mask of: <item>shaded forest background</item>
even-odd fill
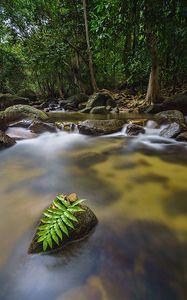
[[[128,86],[143,90],[147,89],[150,71],[156,66],[159,72],[159,81],[162,88],[169,86],[174,94],[177,85],[181,85],[186,82],[187,74],[187,0],[179,0],[91,0],[87,1],[77,0],[1,0],[0,5],[0,92],[13,94],[24,88],[29,88],[46,97],[62,97],[80,92],[90,93],[94,90],[92,75],[96,81],[97,87],[111,89],[124,88]],[[90,46],[89,50],[85,24],[84,1],[86,5],[88,31]],[[93,74],[90,74],[90,53],[93,64]]]

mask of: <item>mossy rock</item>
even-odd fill
[[[38,237],[37,230],[35,234],[28,250],[28,254],[44,253],[49,254],[54,252],[57,251],[63,250],[64,247],[68,246],[72,243],[83,239],[87,237],[92,231],[97,224],[97,219],[95,215],[89,207],[85,205],[80,205],[81,208],[84,209],[84,212],[78,212],[74,213],[74,215],[78,220],[78,221],[75,225],[75,229],[69,228],[69,236],[63,235],[63,240],[60,241],[58,246],[56,243],[53,243],[53,246],[51,250],[49,247],[48,251],[43,251],[42,243],[37,243]],[[43,224],[39,221],[38,225],[39,225]]]
[[[5,111],[1,112],[1,116],[3,116],[4,117],[6,122],[10,122],[19,120],[27,118],[28,119],[39,119],[43,121],[45,121],[48,119],[48,115],[44,112],[31,106],[27,105],[15,105],[8,107]]]
[[[0,110],[3,110],[7,108],[8,107],[19,104],[28,104],[29,99],[25,97],[21,97],[17,95],[7,94],[0,94]]]
[[[159,113],[158,112],[155,116],[157,120],[158,120],[160,124],[164,124],[176,122],[180,124],[185,122],[185,119],[183,113],[177,110],[166,110],[168,111],[163,111]]]

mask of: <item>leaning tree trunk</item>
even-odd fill
[[[97,86],[94,74],[93,62],[92,57],[92,53],[90,44],[89,35],[88,26],[87,13],[86,4],[86,0],[83,0],[84,17],[85,26],[86,38],[87,46],[88,56],[89,66],[90,78],[93,91],[96,92],[97,90]]]
[[[159,103],[161,99],[160,94],[160,90],[158,76],[158,58],[156,46],[152,46],[151,48],[152,66],[150,75],[149,80],[146,97],[146,102],[150,104],[152,104]]]

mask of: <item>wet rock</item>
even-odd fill
[[[54,252],[54,250],[60,250],[65,246],[73,242],[81,240],[84,238],[86,238],[96,225],[98,221],[95,215],[90,208],[85,205],[80,205],[84,210],[84,212],[78,212],[74,213],[74,214],[78,220],[78,221],[75,225],[75,229],[68,229],[69,233],[69,238],[65,235],[63,235],[63,239],[58,245],[54,243],[53,246],[54,244],[53,250],[50,250],[46,253]],[[42,243],[37,243],[38,236],[36,231],[36,233],[34,237],[28,250],[28,253],[31,254],[38,253],[42,253],[43,251],[42,247]]]
[[[79,123],[78,126],[79,131],[81,134],[92,135],[99,135],[110,134],[119,131],[123,128],[124,123],[122,120],[118,120],[113,119],[109,120],[87,120]]]
[[[44,112],[40,110],[35,108],[28,105],[23,105],[19,104],[21,105],[16,105],[8,107],[3,113],[2,111],[2,116],[4,117],[6,122],[19,121],[17,120],[26,119],[39,119],[43,121],[47,120],[48,119],[48,115]]]
[[[29,128],[31,131],[32,132],[40,134],[40,133],[49,132],[55,132],[57,131],[55,126],[52,124],[46,123],[39,121],[33,121],[31,125],[30,124]]]
[[[18,96],[22,97],[27,98],[32,101],[36,101],[37,100],[37,96],[35,92],[33,90],[29,89],[23,89],[18,91]]]
[[[180,133],[176,138],[177,141],[186,142],[187,142],[187,131],[183,131],[185,132]]]
[[[175,122],[170,124],[160,132],[160,136],[167,138],[174,138],[181,133],[182,129],[181,125]]]
[[[0,94],[0,110],[3,110],[13,105],[20,104],[28,104],[29,100],[26,98],[20,97],[16,95],[6,94]]]
[[[9,147],[15,144],[16,143],[15,139],[10,137],[6,134],[0,130],[0,149]]]
[[[107,106],[109,105],[114,108],[115,106],[116,108],[116,103],[113,98],[109,91],[102,91],[97,93],[96,93],[89,97],[87,104],[87,107],[91,107],[91,108],[99,106]]]
[[[184,123],[185,122],[183,113],[179,112],[181,111],[175,110],[166,110],[168,111],[163,111],[159,113],[158,113],[155,115],[158,120],[160,124],[176,122],[180,124],[180,123]]]
[[[92,108],[90,112],[92,114],[104,114],[108,113],[108,111],[105,106],[99,106]]]
[[[141,126],[136,124],[128,124],[126,130],[127,135],[131,136],[135,136],[140,134],[144,134],[145,133],[145,129]]]
[[[81,113],[90,113],[91,107],[87,107],[79,111]]]
[[[74,130],[75,128],[75,124],[71,122],[55,122],[56,127],[61,130],[64,130],[70,132]]]

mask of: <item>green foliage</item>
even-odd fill
[[[54,241],[59,246],[59,240],[63,240],[64,234],[69,237],[69,233],[68,229],[70,228],[74,229],[74,227],[78,220],[74,215],[74,213],[79,212],[85,211],[78,205],[86,200],[82,199],[79,199],[73,202],[69,202],[64,196],[57,196],[53,201],[52,205],[43,212],[44,218],[41,219],[41,223],[38,227],[37,234],[39,237],[37,241],[39,243],[43,243],[43,251],[46,251],[48,247],[52,248]]]
[[[1,0],[0,7],[0,45],[1,49],[0,58],[0,91],[9,90],[15,91],[20,88],[29,87],[47,96],[54,97],[64,94],[72,94],[78,92],[90,92],[90,80],[87,47],[86,43],[82,1],[68,0],[61,1],[57,0],[36,0]],[[133,85],[137,83],[147,85],[151,64],[150,48],[148,35],[151,33],[155,38],[158,51],[161,80],[163,85],[170,83],[182,82],[187,76],[186,66],[187,62],[187,53],[186,49],[187,39],[186,23],[187,1],[139,0],[93,0],[87,2],[88,23],[96,80],[99,88],[109,88],[116,87],[121,80]]]

